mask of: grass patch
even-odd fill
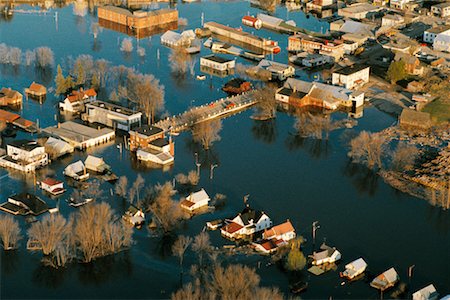
[[[427,104],[422,111],[430,113],[433,122],[436,123],[450,122],[450,101],[446,100],[441,99],[443,98],[438,98],[433,101]]]

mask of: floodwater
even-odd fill
[[[311,252],[311,222],[318,220],[321,226],[317,233],[317,244],[324,240],[341,251],[343,257],[338,269],[317,277],[304,271],[301,277],[310,283],[302,298],[378,298],[380,294],[365,281],[342,285],[338,273],[347,262],[362,257],[368,262],[370,274],[376,275],[394,266],[403,281],[407,282],[407,267],[415,264],[412,286],[414,291],[433,283],[442,296],[450,293],[450,217],[448,212],[431,206],[425,201],[400,193],[384,183],[377,175],[363,168],[349,163],[341,136],[344,130],[333,131],[328,142],[295,138],[293,134],[294,117],[279,112],[275,121],[263,123],[250,119],[250,110],[223,120],[222,139],[207,153],[191,142],[191,135],[185,132],[176,138],[175,165],[167,171],[146,168],[135,161],[126,150],[121,154],[115,145],[104,145],[85,152],[77,152],[51,164],[57,178],[63,179],[62,171],[66,165],[91,154],[103,157],[119,176],[125,175],[132,183],[139,172],[149,185],[168,181],[181,172],[185,173],[195,168],[195,152],[199,153],[201,176],[199,187],[204,187],[209,194],[224,193],[228,199],[224,209],[192,218],[176,233],[193,236],[202,230],[206,221],[231,216],[243,208],[243,195],[250,194],[249,202],[254,208],[264,210],[276,224],[290,219],[298,233],[308,240],[304,247],[305,255]],[[59,271],[41,266],[39,254],[27,252],[24,240],[18,251],[1,255],[0,298],[168,298],[180,285],[177,260],[169,254],[171,240],[152,237],[143,229],[135,232],[135,243],[129,251],[85,265],[75,263]],[[159,35],[139,40],[139,46],[146,48],[146,58],[140,58],[135,51],[129,56],[120,52],[119,45],[125,34],[103,29],[95,43],[89,25],[97,20],[94,12],[79,16],[81,9],[69,6],[54,10],[45,15],[16,13],[10,21],[0,20],[0,41],[24,50],[46,45],[53,49],[56,63],[64,64],[68,56],[89,54],[96,58],[104,58],[116,65],[132,66],[141,72],[154,74],[165,87],[166,110],[171,114],[180,113],[191,105],[198,105],[226,96],[220,89],[226,80],[214,77],[201,82],[189,77],[180,80],[170,74],[167,59],[170,50],[160,45]],[[202,11],[206,20],[239,27],[242,15],[259,13],[259,9],[250,6],[249,2],[201,2],[177,5],[180,16],[189,20],[188,28],[198,28]],[[236,255],[223,258],[226,263],[243,263],[258,268],[262,285],[279,287],[288,297],[290,277],[275,265],[268,265],[269,259],[264,257]],[[0,65],[0,86],[8,86],[21,91],[33,81],[44,83],[47,87],[54,86],[55,70],[44,74],[22,67],[16,70]],[[58,99],[50,94],[42,105],[32,100],[25,101],[21,113],[26,118],[39,122],[42,127],[54,125]],[[8,195],[26,190],[42,195],[33,185],[33,178],[25,178],[20,174],[0,170],[0,196],[3,202]],[[396,119],[368,106],[355,130],[378,131],[392,124]],[[303,12],[288,12],[281,6],[274,15],[291,19],[307,29],[325,32],[328,25],[312,17],[307,18]],[[287,62],[287,36],[260,29],[257,34],[278,40],[283,51],[274,57],[276,61]],[[122,214],[124,207],[122,201],[110,195],[111,184],[103,183],[104,199]],[[66,215],[76,210],[64,202],[70,190],[60,198],[60,210]],[[212,242],[217,247],[230,243],[221,238],[219,232],[210,232]],[[194,254],[188,251],[185,263],[185,269],[196,261]],[[210,180],[210,164],[219,164]],[[300,77],[314,79],[312,74],[300,73]],[[22,231],[26,232],[27,226],[21,219]],[[210,49],[202,49],[201,55],[207,54]],[[21,132],[18,137],[31,137]],[[343,117],[343,113],[335,113],[335,117]],[[43,196],[49,203],[56,202]],[[54,12],[59,15],[55,22]],[[195,71],[199,74],[198,62]]]

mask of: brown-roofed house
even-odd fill
[[[0,108],[0,121],[8,123],[11,123],[17,119],[21,118],[20,117],[20,115],[14,113],[8,112],[10,111],[2,110]]]
[[[416,111],[415,110],[404,108],[399,118],[399,122],[402,128],[410,128],[423,129],[425,130],[430,128],[432,124],[431,123],[431,117],[429,113]]]
[[[26,94],[32,98],[34,98],[40,100],[45,98],[46,96],[47,89],[43,85],[33,82],[30,86],[30,87],[25,89]]]
[[[22,94],[10,88],[2,88],[0,91],[0,106],[18,105],[22,103],[23,98]]]

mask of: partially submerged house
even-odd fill
[[[50,158],[57,158],[62,156],[66,154],[73,153],[74,151],[74,147],[68,143],[62,140],[51,137],[49,137],[45,143],[44,145],[45,149],[45,151],[49,154]]]
[[[49,211],[49,208],[45,201],[34,195],[29,193],[21,193],[8,197],[8,201],[0,205],[0,209],[9,213],[16,215],[26,215],[31,214],[36,216]]]
[[[412,299],[415,300],[437,300],[439,295],[436,289],[433,284],[431,284],[419,290],[412,294]]]
[[[22,94],[17,91],[10,89],[12,88],[7,88],[3,87],[0,91],[0,106],[11,106],[20,105],[22,102],[23,98]]]
[[[367,267],[367,263],[365,262],[363,258],[360,258],[346,265],[345,266],[345,271],[340,273],[340,276],[346,278],[350,280],[354,279],[365,271]]]
[[[268,229],[264,230],[261,241],[256,242],[252,243],[256,250],[264,253],[269,254],[274,252],[280,247],[287,245],[289,241],[296,237],[295,229],[289,219],[287,221],[281,224],[272,227]]]
[[[37,184],[41,187],[41,189],[53,195],[58,195],[63,193],[67,190],[64,189],[64,183],[61,181],[57,180],[53,178],[46,178]]]
[[[345,87],[347,89],[355,89],[360,87],[369,82],[370,68],[369,66],[358,64],[342,68],[332,73],[332,84]]]
[[[131,151],[136,151],[137,158],[142,161],[152,162],[157,164],[164,165],[174,162],[174,142],[170,138],[166,139],[164,136],[164,132],[160,127],[145,125],[130,131],[130,137],[129,142]]]
[[[226,220],[226,225],[221,228],[221,234],[227,238],[232,239],[251,238],[254,234],[262,231],[272,226],[272,222],[268,215],[262,211],[258,211],[251,208],[247,205],[242,212],[232,219]]]
[[[290,78],[285,83],[282,88],[278,89],[275,96],[276,100],[288,104],[301,107],[306,106],[314,106],[327,109],[334,110],[338,109],[341,106],[356,109],[364,104],[364,92],[354,91],[342,87],[316,82],[309,82]]]
[[[194,39],[196,38],[196,36],[193,30],[186,30],[181,33],[169,30],[162,34],[160,40],[161,40],[161,44],[166,45],[170,47],[189,47]]]
[[[82,150],[114,140],[115,136],[114,130],[106,128],[97,129],[73,122],[74,121],[68,121],[63,123],[58,123],[58,125],[53,127],[48,127],[42,130],[49,135],[63,140],[70,144],[72,146],[78,149]]]
[[[264,70],[268,71],[271,75],[269,79],[272,80],[276,80],[283,81],[287,79],[289,77],[293,77],[295,74],[295,68],[291,66],[273,61],[267,60],[268,59],[264,59],[259,62],[259,63],[257,67]]]
[[[107,165],[103,159],[89,154],[84,163],[86,169],[93,171],[97,173],[101,173],[102,174],[111,170],[111,168],[108,164]]]
[[[229,74],[235,67],[235,61],[236,60],[227,58],[213,54],[212,54],[200,58],[200,65],[201,67],[205,67]]]
[[[312,264],[312,265],[316,265],[329,264],[334,263],[341,259],[341,254],[335,247],[331,247],[323,243],[320,247],[321,251],[317,252],[313,251],[313,255],[309,256],[313,259]]]
[[[99,123],[114,129],[118,129],[126,131],[130,131],[132,128],[137,127],[141,125],[142,113],[114,104],[102,101],[94,101],[85,105],[87,111],[81,116],[82,120],[86,121],[90,123]]]
[[[130,205],[130,206],[125,213],[122,218],[127,222],[134,226],[140,226],[145,223],[145,215],[141,208],[139,209],[133,205]]]
[[[251,90],[251,83],[240,78],[233,78],[225,84],[222,90],[230,94],[240,94]]]
[[[29,97],[40,100],[44,99],[46,97],[47,89],[43,85],[33,82],[32,83],[29,87],[25,89],[25,92]]]
[[[85,166],[81,160],[78,161],[68,165],[64,170],[63,173],[64,175],[72,178],[78,181],[82,181],[87,179],[89,178],[89,174]]]
[[[37,132],[37,127],[35,123],[25,119],[20,116],[20,115],[3,110],[0,109],[0,121],[2,121],[6,123],[14,125],[28,132],[34,133]]]
[[[380,290],[383,291],[389,288],[394,286],[399,280],[399,278],[398,274],[394,268],[391,268],[374,278],[370,284],[370,286]]]
[[[75,112],[80,112],[83,110],[84,106],[85,103],[95,101],[97,97],[97,93],[96,93],[95,89],[91,88],[87,90],[83,90],[81,87],[81,89],[74,91],[71,92],[64,100],[64,101],[59,103],[59,107],[61,110],[74,113]]]
[[[34,172],[35,170],[48,164],[48,156],[46,152],[44,147],[39,145],[36,141],[28,140],[17,140],[10,142],[7,146],[7,151],[6,155],[0,158],[0,166],[5,167],[16,169],[23,172]]]
[[[202,208],[207,207],[210,200],[211,200],[209,196],[203,188],[201,190],[190,194],[190,195],[186,197],[186,199],[181,202],[180,205],[182,208],[192,213],[193,212],[198,209]]]

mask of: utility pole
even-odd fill
[[[316,230],[320,228],[319,222],[318,221],[314,221],[312,224],[312,230],[313,246],[313,253],[315,249]]]

